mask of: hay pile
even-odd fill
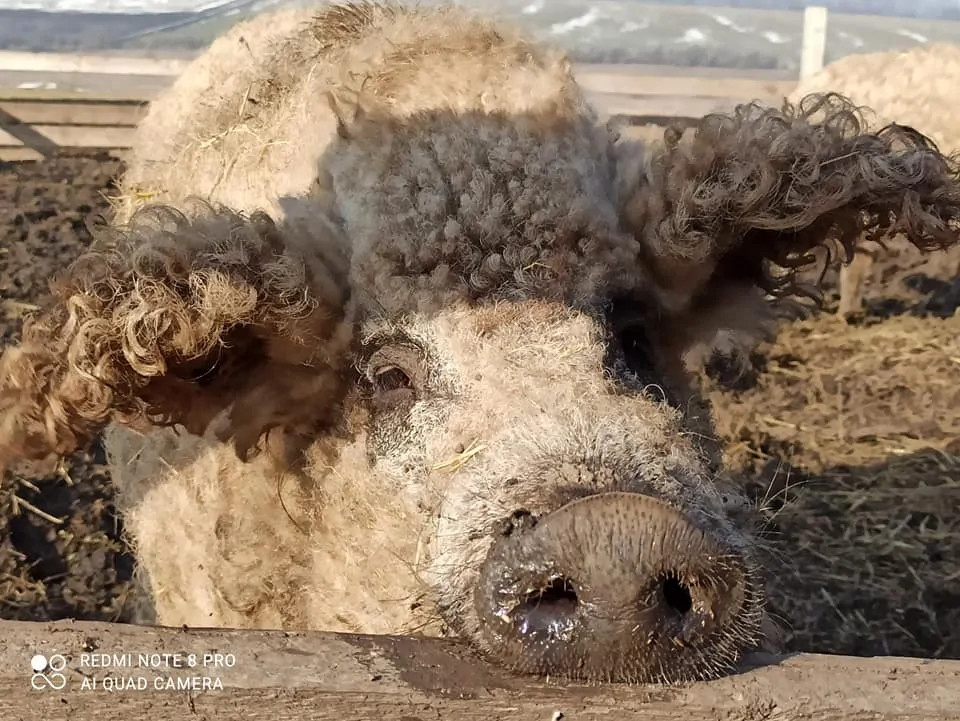
[[[861,466],[927,449],[960,451],[960,316],[948,318],[899,316],[861,326],[848,326],[832,316],[825,316],[785,325],[775,345],[766,351],[752,389],[730,398],[714,388],[712,401],[725,411],[717,419],[720,433],[729,441],[728,461],[740,468],[770,460],[763,448],[785,451],[811,471],[820,472],[837,465]]]
[[[960,115],[956,112],[957,101],[955,94],[960,86],[960,45],[946,44],[928,44],[906,51],[850,55],[835,61],[807,80],[800,83],[789,98],[794,103],[803,95],[814,92],[836,91],[850,98],[859,105],[867,106],[875,113],[867,117],[879,126],[893,121],[913,127],[929,136],[946,152],[960,150]]]
[[[739,390],[725,390],[715,381],[707,381],[720,432],[729,443],[726,460],[772,517],[767,532],[771,549],[771,610],[788,631],[789,649],[859,655],[886,654],[960,658],[960,414],[960,316],[941,318],[904,315],[861,326],[848,326],[830,315],[786,325],[776,343],[756,355],[754,372]]]

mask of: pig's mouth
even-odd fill
[[[677,509],[644,494],[602,493],[575,501],[538,520],[528,515],[516,516],[490,549],[474,595],[484,645],[497,661],[519,671],[604,681],[673,682],[713,677],[734,666],[743,649],[757,640],[761,616],[760,591],[750,561],[705,532]]]

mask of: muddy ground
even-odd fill
[[[960,302],[960,252],[927,259],[895,250],[882,256],[868,289],[868,313],[859,323],[846,327],[829,315],[789,324],[775,345],[758,349],[749,372],[732,382],[718,373],[708,382],[720,430],[729,443],[727,457],[731,470],[769,515],[764,535],[773,569],[770,585],[772,611],[782,624],[787,649],[859,655],[889,654],[960,659],[960,416],[960,317],[952,317]],[[70,618],[124,621],[132,611],[128,592],[133,563],[124,546],[100,449],[95,447],[64,461],[58,469],[7,478],[0,489],[0,618],[39,620]],[[85,222],[106,211],[119,164],[108,158],[65,157],[58,160],[0,166],[0,345],[16,338],[23,313],[42,300],[49,277],[91,241]]]

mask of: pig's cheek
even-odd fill
[[[384,472],[389,470],[402,473],[410,443],[409,410],[400,410],[372,414],[366,441],[366,451],[369,464],[375,470]]]
[[[421,480],[425,473],[425,436],[432,429],[426,420],[431,418],[433,413],[425,404],[419,403],[406,407],[372,412],[366,442],[367,459],[370,466],[379,476],[388,478],[395,482],[407,484]]]
[[[753,526],[759,522],[759,517],[757,505],[751,502],[740,486],[731,481],[718,484],[717,492],[719,508],[734,527],[742,533],[749,533],[753,530]]]
[[[761,508],[749,502],[745,499],[739,499],[738,505],[727,508],[728,519],[737,531],[746,536],[760,535],[766,522],[765,515]]]

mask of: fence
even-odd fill
[[[960,705],[960,661],[799,655],[780,658],[758,655],[745,660],[743,672],[713,681],[682,686],[588,685],[519,677],[475,658],[458,645],[441,639],[318,633],[159,628],[84,622],[0,622],[0,697],[13,714],[2,718],[69,718],[75,721],[146,718],[187,720],[227,718],[280,719],[431,721],[700,721],[724,719],[746,721],[943,721],[957,718]],[[41,653],[53,668],[32,682],[31,658]],[[90,662],[105,654],[114,668],[129,653],[131,664],[108,673]],[[167,659],[180,659],[179,668],[158,660],[139,665],[139,655],[168,654]],[[126,685],[112,692],[101,685],[104,675],[117,677]]]
[[[133,128],[151,98],[184,70],[190,57],[155,58],[118,53],[90,54],[0,52],[0,160],[36,159],[54,154],[61,148],[121,150],[130,146]],[[710,111],[727,110],[750,99],[778,105],[800,80],[818,72],[824,65],[827,47],[828,12],[824,7],[807,7],[802,16],[802,36],[799,71],[793,78],[782,71],[648,65],[579,65],[577,75],[600,112],[629,117],[638,125],[697,118]],[[859,25],[869,32],[923,39],[916,31],[899,28],[896,18],[835,15],[828,21],[838,25],[833,34],[851,40],[850,28]],[[670,6],[670,11],[686,18],[696,11],[712,11],[714,21],[736,26],[731,17],[743,19],[743,9]],[[916,26],[926,32],[960,38],[960,22],[945,22]],[[784,15],[799,16],[796,12],[756,10],[757,17],[776,17],[781,24]],[[84,86],[85,92],[70,91],[69,86]],[[56,86],[60,89],[43,90],[43,86]],[[638,13],[647,6],[638,5]]]
[[[112,90],[96,94],[42,89],[0,91],[0,160],[24,160],[50,156],[61,148],[82,149],[123,149],[129,147],[134,127],[145,111],[150,98],[137,95],[145,84],[137,81],[146,75],[152,85],[163,87],[174,79],[184,61],[158,61],[156,65],[140,58],[133,66],[114,57],[38,56],[28,53],[0,53],[0,70],[13,66],[30,67],[34,72],[81,73],[110,77]],[[669,74],[654,66],[608,65],[582,65],[575,68],[578,79],[602,113],[630,117],[637,124],[663,124],[671,120],[699,117],[711,111],[729,109],[738,103],[754,99],[778,105],[796,84],[769,73],[755,73],[753,77],[730,77],[722,71],[706,71],[691,75]]]
[[[5,74],[73,80],[83,77],[96,88],[91,92],[33,89],[0,90],[0,160],[26,160],[47,157],[64,148],[120,151],[130,146],[133,129],[154,93],[169,84],[189,64],[190,58],[150,58],[111,54],[83,55],[50,53],[0,52],[0,87]],[[669,121],[697,118],[711,111],[731,109],[736,104],[752,100],[779,104],[797,83],[776,71],[735,71],[717,68],[677,68],[635,65],[579,65],[575,72],[591,99],[604,114],[630,117],[636,124],[663,124]],[[816,6],[805,11],[801,77],[817,72],[823,63],[827,12]]]

